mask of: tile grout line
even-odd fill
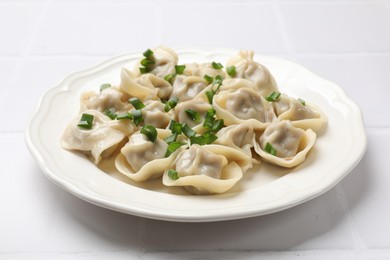
[[[346,218],[347,224],[349,227],[352,234],[356,252],[365,259],[367,259],[367,253],[368,249],[361,237],[350,213],[350,209],[343,187],[340,185],[336,185],[334,189],[336,193],[339,202],[344,212],[344,214]]]

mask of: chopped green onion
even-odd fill
[[[88,114],[87,113],[83,113],[78,124],[78,127],[85,129],[90,129],[92,128],[93,118],[94,120],[94,115]]]
[[[271,93],[265,98],[267,101],[274,102],[280,97],[281,93],[275,91]]]
[[[176,74],[180,75],[178,74],[183,74],[184,71],[186,67],[185,65],[175,65],[175,68]]]
[[[179,176],[177,171],[172,169],[171,169],[169,170],[168,171],[168,175],[172,180],[176,180],[179,179]]]
[[[178,134],[176,133],[173,134],[165,138],[164,141],[168,144],[169,144],[176,141]]]
[[[176,97],[171,97],[166,103],[164,109],[165,112],[168,112],[176,106],[178,102],[178,98]]]
[[[185,112],[189,118],[193,121],[197,123],[200,121],[200,115],[197,111],[190,109],[186,109]]]
[[[213,82],[214,78],[206,74],[205,76],[204,74],[204,79],[210,84]]]
[[[156,140],[157,136],[157,131],[155,127],[151,125],[144,125],[140,131],[143,134],[150,140],[148,141],[154,142]]]
[[[106,89],[111,87],[111,84],[107,83],[103,84],[100,86],[100,92]]]
[[[128,119],[132,120],[133,118],[132,114],[128,112],[124,112],[124,113],[117,114],[116,120],[117,118],[117,120]]]
[[[215,120],[214,115],[215,117],[216,111],[215,112],[214,108],[211,108],[207,111],[206,115],[203,125],[203,127],[210,129],[213,127],[213,124]]]
[[[305,100],[304,100],[300,98],[298,98],[298,100],[304,107],[306,104]]]
[[[269,153],[270,154],[275,156],[277,151],[276,150],[269,142],[267,142],[265,148],[265,152]]]
[[[114,108],[110,108],[105,110],[104,111],[103,113],[111,119],[114,120],[117,116],[116,112],[115,114],[115,110]]]
[[[176,74],[169,74],[165,76],[164,79],[165,80],[169,82],[171,84],[173,84],[173,82],[176,76],[174,75]]]
[[[133,97],[128,100],[132,105],[133,105],[135,109],[139,110],[145,107],[145,106],[138,98],[134,97]]]
[[[211,130],[213,133],[217,133],[219,130],[223,128],[224,124],[224,120],[222,119],[217,119],[219,120],[215,120],[211,128]]]
[[[205,93],[210,104],[214,103],[213,102],[214,93],[211,91],[206,91]]]
[[[183,134],[189,138],[195,136],[197,134],[196,131],[195,131],[190,127],[186,124],[183,124],[182,129]]]
[[[203,145],[207,144],[205,142],[205,138],[202,136],[192,136],[191,138],[190,136],[190,141],[191,145],[194,144]]]
[[[223,79],[221,75],[217,75],[214,79],[212,83],[213,85],[217,84],[221,85],[219,84],[222,84]]]
[[[227,74],[232,77],[234,77],[236,74],[236,67],[234,66],[229,66],[231,67],[227,67],[226,70]]]
[[[144,121],[142,114],[142,111],[140,110],[132,110],[131,112],[133,119],[134,124],[137,126],[142,122]]]
[[[173,134],[181,134],[182,132],[182,124],[181,124],[177,122],[172,119],[170,123],[169,128]]]
[[[142,66],[147,67],[149,67],[155,64],[155,61],[147,59],[147,58],[144,59],[140,61],[142,62],[140,62]]]
[[[152,71],[152,69],[148,67],[140,67],[139,69],[142,75],[143,74],[147,73],[151,71]]]
[[[175,142],[171,142],[168,146],[165,154],[165,157],[168,157],[179,148],[187,143],[179,142],[173,141]]]
[[[223,65],[220,63],[212,62],[212,64],[211,64],[213,68],[219,70],[223,68]]]
[[[205,144],[210,144],[217,140],[219,138],[216,135],[210,132],[206,132],[200,136],[204,139]]]
[[[148,49],[143,53],[143,56],[150,60],[151,59],[152,59],[154,54],[152,50]]]

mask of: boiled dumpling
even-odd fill
[[[252,125],[244,123],[236,124],[228,126],[223,128],[216,134],[218,138],[215,142],[217,144],[221,144],[227,146],[244,151],[247,155],[251,156],[251,149],[253,146],[254,139],[255,137],[255,133]]]
[[[116,111],[121,111],[126,110],[129,106],[128,102],[123,102],[123,93],[118,88],[114,87],[110,87],[103,90],[98,93],[94,91],[87,91],[82,94],[80,100],[80,112],[91,109],[97,110],[101,112],[105,111],[107,109],[111,109],[112,107]]]
[[[172,87],[171,84],[162,78],[160,78],[152,74],[148,73],[144,74],[134,80],[141,85],[151,89],[155,89],[155,93],[156,92],[158,97],[163,100],[167,100],[170,96],[172,91]]]
[[[143,85],[139,84],[136,80],[137,76],[134,73],[124,68],[121,71],[121,75],[120,90],[132,97],[136,97],[142,100],[154,99],[158,99],[157,98],[158,89],[153,87],[154,86],[147,85]]]
[[[198,126],[202,126],[206,114],[209,109],[211,109],[211,105],[207,102],[201,99],[193,99],[195,100],[190,100],[182,102],[181,102],[176,106],[174,110],[175,116],[175,120],[181,123],[186,123],[188,126],[193,127]],[[198,113],[200,117],[199,116],[199,120],[193,120],[185,111],[189,109],[192,110]]]
[[[230,189],[242,178],[244,169],[239,166],[249,159],[245,154],[229,147],[218,145],[207,145],[203,146],[193,145],[188,149],[182,151],[175,160],[173,169],[178,173],[177,179],[172,179],[169,175],[169,170],[165,171],[163,177],[163,184],[167,186],[180,186],[184,187],[190,192],[194,194],[204,194],[223,193]]]
[[[301,163],[305,160],[307,154],[315,143],[316,137],[315,132],[310,129],[306,130],[307,131],[294,127],[289,120],[284,120],[282,121],[275,121],[265,129],[264,133],[260,136],[259,141],[254,143],[256,152],[265,160],[271,163],[281,166],[291,168],[289,167],[294,167]]]
[[[169,168],[176,155],[180,150],[180,149],[166,158],[165,156],[168,145],[163,139],[170,135],[170,131],[161,129],[157,129],[158,135],[154,142],[148,140],[147,137],[139,132],[136,132],[130,136],[128,143],[122,148],[120,153],[115,160],[115,166],[121,173],[133,180],[138,182],[156,178],[162,175],[165,169]]]
[[[253,60],[254,52],[252,51],[240,51],[238,55],[230,59],[227,63],[226,67],[235,66],[236,70],[234,77],[247,79],[255,83],[257,87],[261,94],[261,95],[266,96],[273,91],[277,91],[277,85],[275,80],[267,68],[261,64],[257,63]]]
[[[175,51],[165,46],[161,46],[152,50],[153,52],[153,61],[155,62],[150,73],[160,78],[164,78],[167,75],[176,73],[175,72],[175,65],[177,65],[178,61],[178,57]],[[139,69],[141,65],[142,64],[137,64],[134,73],[139,76],[141,74]]]
[[[91,129],[84,129],[79,127],[78,124],[80,120],[80,115],[69,124],[61,138],[61,144],[63,148],[70,150],[76,150],[85,152],[93,157],[95,164],[98,164],[102,158],[105,158],[112,154],[119,143],[127,136],[134,131],[133,125],[121,120],[112,120],[102,113],[95,110],[88,110],[83,112],[93,116],[93,121]]]
[[[191,63],[189,64],[185,64],[185,69],[183,74],[187,76],[196,76],[202,78],[206,75],[207,75],[214,78],[219,75],[223,78],[226,78],[226,72],[222,69],[217,69],[213,68],[211,63],[205,63],[199,64],[195,63]]]
[[[166,128],[169,124],[171,117],[171,113],[168,113],[164,111],[164,109],[165,105],[160,101],[154,100],[149,100],[144,103],[145,107],[141,110],[144,121],[143,120],[143,125],[151,125],[155,127],[156,128]]]
[[[173,83],[173,89],[172,96],[177,97],[181,102],[184,101],[190,100],[197,96],[200,92],[208,86],[208,85],[207,81],[200,77],[196,76],[189,76],[177,75]]]

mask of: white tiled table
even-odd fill
[[[262,256],[274,259],[390,259],[390,176],[389,167],[390,123],[390,76],[390,1],[346,0],[342,1],[268,0],[225,0],[209,1],[205,0],[107,1],[87,1],[46,0],[25,1],[0,0],[0,172],[2,177],[0,183],[0,259],[244,259],[258,259]],[[340,183],[326,194],[294,208],[270,215],[248,219],[211,223],[176,223],[145,219],[108,210],[89,204],[64,191],[45,178],[25,146],[23,132],[41,94],[55,85],[61,78],[69,73],[92,65],[118,53],[142,50],[162,44],[170,46],[225,47],[252,49],[257,53],[282,57],[300,63],[321,76],[339,84],[362,109],[368,138],[368,149],[360,164]]]

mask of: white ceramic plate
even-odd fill
[[[328,116],[328,128],[318,138],[314,148],[304,163],[293,170],[282,170],[264,163],[260,166],[248,172],[236,187],[227,193],[219,195],[197,196],[190,195],[179,189],[170,190],[163,187],[157,181],[143,185],[132,183],[120,174],[104,171],[104,167],[98,168],[90,161],[76,153],[66,151],[60,147],[59,139],[67,124],[78,114],[80,93],[92,89],[98,91],[99,86],[103,83],[119,84],[121,67],[132,68],[141,55],[137,53],[118,56],[108,60],[92,68],[72,74],[66,78],[57,86],[44,94],[26,132],[26,143],[44,173],[50,179],[68,191],[85,200],[100,206],[134,215],[163,220],[197,222],[228,220],[262,215],[271,213],[295,206],[322,194],[333,187],[351,171],[363,156],[366,146],[366,138],[360,109],[344,94],[340,87],[313,74],[300,66],[281,59],[255,55],[255,60],[267,66],[277,81],[280,91],[318,105]],[[176,49],[180,59],[179,63],[217,61],[224,64],[229,57],[236,54],[236,50],[217,49],[200,50]]]

